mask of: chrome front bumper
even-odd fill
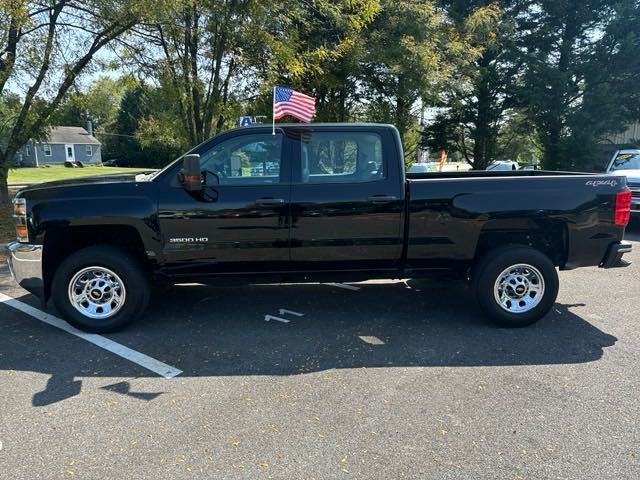
[[[9,257],[8,262],[11,273],[16,282],[24,289],[42,298],[44,294],[44,288],[42,268],[42,258],[43,250],[42,245],[35,245],[16,242],[9,244],[6,248],[9,253]]]

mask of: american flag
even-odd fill
[[[274,90],[274,102],[273,109],[274,121],[288,115],[290,115],[306,123],[310,123],[313,117],[316,113],[315,102],[315,98],[301,93],[285,87],[277,86]]]

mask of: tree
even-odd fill
[[[486,18],[492,19],[494,15],[491,9],[478,8],[460,20],[466,28],[458,28],[453,18],[433,0],[383,0],[380,12],[366,30],[366,49],[361,82],[365,104],[364,115],[372,120],[392,123],[396,125],[404,142],[407,163],[412,161],[419,139],[419,107],[426,104],[442,103],[441,93],[445,87],[452,89],[452,85],[460,83],[459,71],[468,67],[482,52],[482,48],[474,40],[472,29],[484,24]]]
[[[118,107],[125,92],[136,85],[136,81],[131,76],[122,76],[118,78],[114,78],[107,76],[100,76],[90,84],[86,91],[76,90],[68,94],[51,118],[51,122],[56,125],[83,126],[87,121],[91,121],[95,132],[104,129],[108,130],[118,114]]]
[[[0,97],[4,95],[7,88],[24,91],[19,110],[6,137],[6,145],[0,151],[0,203],[9,202],[7,179],[9,164],[16,151],[30,139],[43,134],[54,113],[82,73],[89,69],[99,53],[125,32],[153,12],[163,1],[139,0],[106,0],[96,1],[62,0],[35,1],[21,0],[5,0],[0,5]]]
[[[13,124],[20,110],[20,98],[14,94],[4,94],[0,99],[0,150],[4,144],[6,145],[10,136]]]
[[[179,0],[164,12],[163,20],[135,31],[146,43],[146,49],[136,47],[141,42],[131,42],[129,50],[135,64],[159,79],[158,84],[174,99],[180,126],[179,131],[188,146],[198,144],[236,120],[231,116],[239,113],[241,103],[260,114],[270,114],[270,87],[282,83],[313,93],[318,97],[319,119],[333,107],[333,98],[342,95],[349,86],[348,74],[344,73],[349,57],[345,54],[356,43],[358,30],[375,15],[378,0],[318,0],[307,2],[240,0],[197,2],[190,0]],[[151,118],[145,123],[149,133],[161,134],[164,123]],[[346,118],[346,107],[343,103],[343,111],[337,114]]]
[[[367,51],[363,63],[362,85],[364,91],[363,95],[368,104],[366,111],[367,116],[376,121],[391,121],[396,125],[402,138],[417,118],[414,107],[419,98],[424,95],[429,83],[442,71],[444,42],[442,33],[444,19],[431,0],[383,0],[381,11],[365,31]]]
[[[136,166],[141,164],[141,145],[135,137],[141,122],[150,112],[148,104],[148,89],[141,84],[127,90],[122,97],[112,131],[111,135],[105,135],[105,137],[110,137],[108,141],[111,146],[111,150],[110,154],[115,157],[122,157]]]
[[[172,102],[173,97],[169,96],[161,87],[154,87],[144,84],[140,84],[126,91],[123,97],[118,112],[117,119],[114,123],[111,135],[104,135],[109,139],[112,146],[110,154],[114,157],[121,158],[133,166],[148,167],[162,167],[190,146],[183,142],[184,136],[177,134],[181,130],[175,106]]]
[[[496,143],[496,160],[510,160],[519,162],[522,165],[530,165],[536,163],[542,155],[542,153],[535,127],[527,116],[521,110],[511,109],[505,112],[504,117],[501,123],[500,130]]]
[[[542,0],[534,3],[519,19],[520,31],[520,48],[524,58],[525,72],[519,92],[520,105],[535,125],[544,151],[543,166],[549,169],[564,169],[583,168],[595,153],[595,145],[606,133],[621,129],[625,123],[638,118],[638,96],[640,87],[637,81],[640,63],[637,53],[640,48],[640,34],[637,29],[640,7],[635,0],[621,0],[616,3],[605,0]]]
[[[432,121],[428,122],[423,129],[420,141],[423,148],[426,147],[432,152],[437,152],[444,151],[450,155],[454,153],[460,152],[464,149],[459,143],[460,139],[464,138],[458,130],[461,124],[458,120],[454,118],[448,112],[438,114]]]
[[[293,26],[297,32],[288,43],[292,58],[302,58],[303,68],[292,69],[284,63],[277,72],[279,83],[284,83],[313,94],[317,99],[317,121],[344,122],[354,118],[356,108],[361,98],[358,87],[362,77],[362,64],[366,50],[366,30],[380,13],[380,0],[334,1],[323,0],[310,4],[301,2],[293,19]]]
[[[505,112],[509,105],[509,92],[515,68],[512,59],[513,1],[494,2],[485,0],[443,0],[442,4],[453,24],[455,30],[477,53],[452,66],[453,70],[450,81],[442,82],[436,104],[446,108],[446,113],[441,115],[434,127],[451,135],[448,143],[475,169],[483,169],[496,158],[498,139]]]

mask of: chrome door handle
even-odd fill
[[[374,203],[376,204],[380,204],[392,202],[397,200],[397,196],[387,195],[376,195],[369,197],[369,201]]]
[[[284,199],[276,198],[262,198],[256,200],[256,204],[259,206],[268,207],[272,207],[284,205],[285,202]]]

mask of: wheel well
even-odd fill
[[[53,229],[45,233],[43,255],[43,270],[44,292],[45,301],[50,297],[53,278],[58,267],[66,257],[83,248],[100,245],[107,245],[120,248],[128,252],[135,258],[139,259],[146,270],[147,268],[145,252],[143,243],[139,234],[134,227],[123,225],[110,225],[106,226],[77,226]]]
[[[479,237],[476,249],[475,260],[480,259],[488,252],[496,248],[511,245],[520,245],[534,248],[548,256],[555,266],[563,266],[567,258],[567,237],[565,225],[559,222],[545,221],[529,221],[528,227],[521,230],[508,230],[504,228],[485,228]]]

